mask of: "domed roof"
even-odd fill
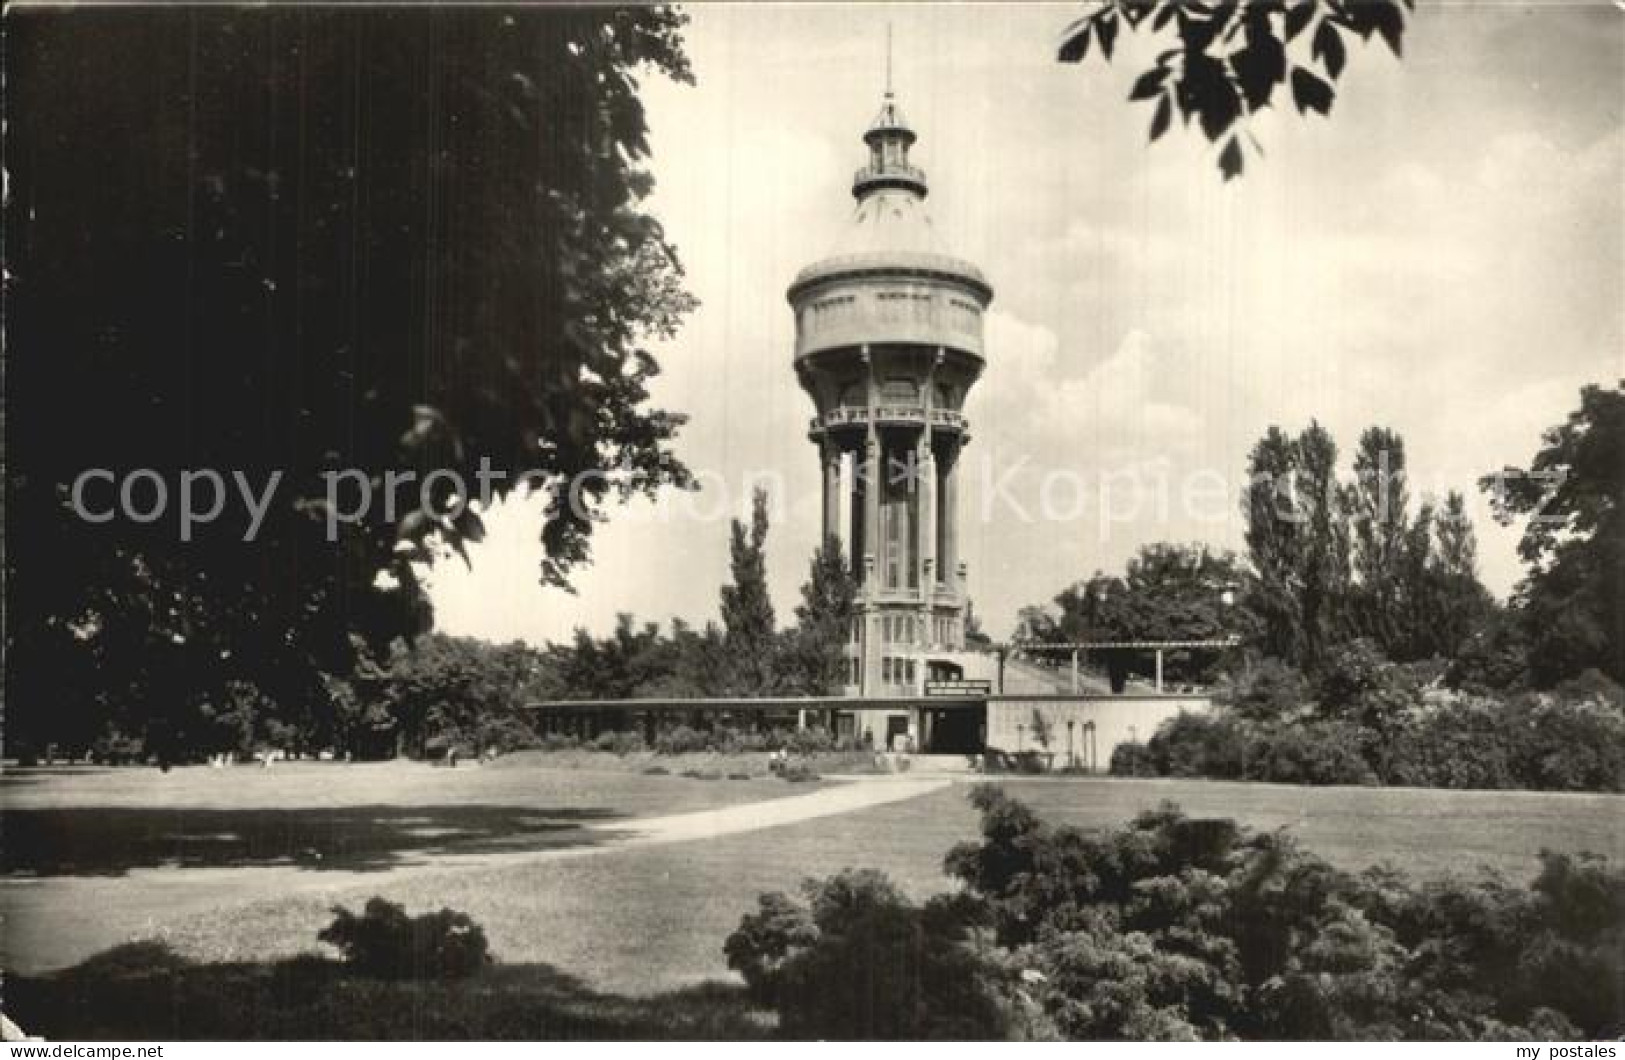
[[[985,300],[992,297],[992,288],[979,268],[952,253],[931,220],[924,201],[927,189],[924,172],[909,164],[906,152],[916,138],[888,91],[880,112],[863,137],[871,149],[871,163],[856,172],[852,191],[857,200],[850,220],[828,255],[800,271],[788,290],[791,298],[813,283],[839,276],[883,271],[918,273],[956,279],[978,290]]]
[[[889,189],[871,193],[857,202],[851,219],[828,256],[800,271],[790,289],[794,291],[819,280],[848,273],[897,270],[938,274],[961,279],[991,294],[991,288],[982,272],[974,265],[952,254],[936,229],[921,199],[907,190]]]

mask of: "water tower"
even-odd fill
[[[916,138],[888,88],[878,114],[863,136],[870,159],[853,177],[854,210],[832,253],[801,271],[786,292],[797,322],[794,364],[800,382],[817,408],[808,434],[820,453],[823,476],[823,534],[841,537],[860,583],[860,612],[849,647],[848,693],[875,696],[918,694],[926,680],[961,677],[967,607],[966,574],[957,532],[961,454],[971,437],[963,403],[984,368],[983,319],[994,290],[978,268],[948,251],[926,211],[927,175],[909,161]],[[858,720],[880,739],[905,730],[907,714]]]

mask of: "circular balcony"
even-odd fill
[[[873,191],[886,188],[896,188],[913,192],[923,199],[928,192],[925,172],[916,166],[898,163],[890,163],[881,166],[869,165],[858,168],[855,172],[853,182],[853,196],[860,198]]]
[[[874,407],[875,421],[878,425],[910,424],[924,426],[928,421],[934,430],[965,432],[969,426],[966,417],[957,411],[946,409],[927,409],[920,405],[881,404]],[[832,429],[867,426],[869,419],[869,409],[865,406],[839,406],[811,419],[809,425],[809,433],[815,436]]]

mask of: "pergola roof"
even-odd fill
[[[1233,636],[1227,638],[1184,640],[1109,640],[1066,642],[1015,642],[1010,646],[1017,651],[1111,649],[1155,650],[1164,649],[1223,648],[1239,646],[1241,638]]]

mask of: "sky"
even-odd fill
[[[1563,421],[1586,383],[1616,384],[1625,370],[1625,9],[1611,4],[1424,3],[1396,60],[1379,44],[1353,48],[1330,118],[1265,111],[1252,124],[1264,150],[1239,181],[1221,182],[1206,143],[1193,128],[1147,144],[1149,109],[1126,98],[1155,48],[1129,40],[1111,64],[1060,65],[1052,58],[1061,32],[1081,5],[693,5],[686,37],[697,85],[644,80],[657,187],[649,205],[678,249],[700,307],[659,354],[655,404],[690,415],[675,451],[701,477],[702,489],[612,508],[570,593],[539,585],[538,504],[512,502],[487,515],[490,535],[468,565],[443,561],[430,576],[439,629],[455,634],[546,643],[582,626],[602,635],[623,611],[647,620],[712,621],[728,570],[728,520],[745,512],[752,482],[770,487],[769,581],[781,623],[790,621],[819,531],[818,461],[805,429],[813,408],[792,372],[793,320],[783,293],[796,271],[827,253],[851,214],[851,172],[867,159],[860,138],[884,91],[888,23],[896,96],[919,136],[912,158],[930,177],[929,210],[948,245],[984,270],[997,291],[986,322],[987,367],[966,405],[973,437],[963,467],[960,540],[976,610],[993,636],[1009,636],[1018,611],[1099,570],[1116,571],[1143,544],[1166,539],[1243,550],[1238,500],[1248,450],[1269,425],[1325,424],[1347,457],[1365,426],[1390,426],[1405,437],[1413,492],[1467,492],[1485,584],[1504,597],[1520,576],[1515,529],[1496,527],[1475,481],[1488,470],[1528,463],[1545,428]]]

